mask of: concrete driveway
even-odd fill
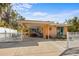
[[[58,41],[46,40],[39,38],[29,38],[29,41],[28,39],[24,41],[14,42],[0,43],[0,55],[5,56],[3,55],[10,56],[56,56],[61,54],[66,48],[66,41]]]

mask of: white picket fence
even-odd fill
[[[67,48],[79,47],[79,32],[67,32]]]

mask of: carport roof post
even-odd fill
[[[43,38],[48,39],[49,39],[49,24],[43,24]]]

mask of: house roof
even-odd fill
[[[64,24],[60,23],[62,24],[56,23],[55,23],[52,21],[43,21],[31,20],[21,20],[16,22],[21,23],[28,23],[41,24],[46,24],[59,26],[69,26],[69,25],[62,23]]]
[[[53,22],[47,21],[43,21],[31,20],[21,20],[16,22],[27,23],[46,23],[44,24],[55,23]]]

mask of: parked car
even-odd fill
[[[43,34],[41,33],[35,32],[31,32],[30,36],[33,37],[43,37]]]

